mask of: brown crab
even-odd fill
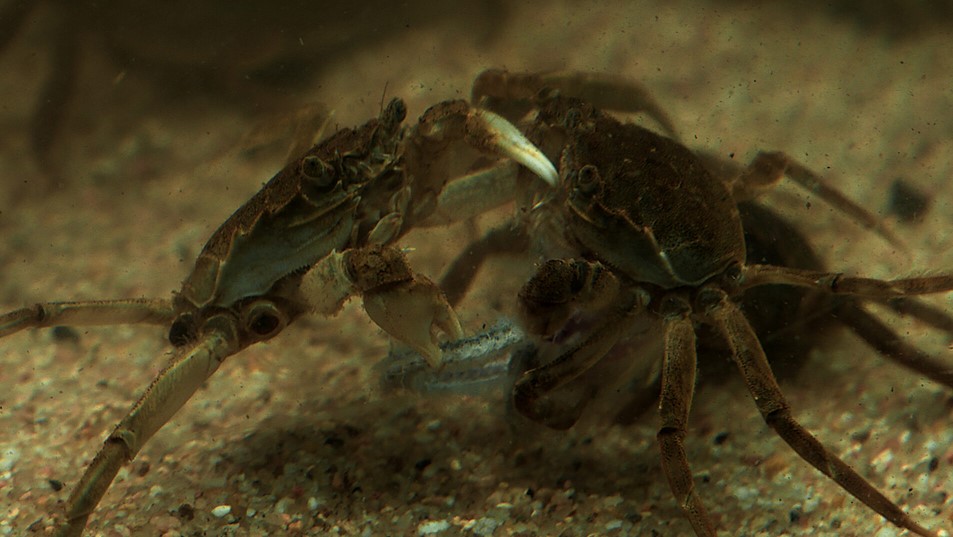
[[[441,352],[436,345],[439,330],[456,339],[463,335],[458,319],[437,286],[411,269],[394,243],[411,229],[466,217],[511,198],[517,164],[507,159],[483,171],[448,182],[447,173],[457,146],[468,145],[487,155],[506,156],[527,163],[552,182],[556,171],[514,126],[490,112],[473,109],[464,101],[446,101],[429,109],[415,126],[403,127],[406,110],[403,101],[394,98],[377,118],[358,128],[340,130],[287,165],[213,233],[174,299],[143,299],[42,303],[0,315],[0,338],[24,329],[64,325],[159,324],[169,327],[168,338],[178,351],[108,438],[71,493],[58,535],[81,535],[87,520],[118,472],[218,368],[225,359],[248,346],[277,336],[289,324],[307,312],[333,316],[350,296],[360,295],[368,315],[384,330],[438,364]],[[469,202],[474,192],[483,192],[478,203]]]
[[[547,244],[546,259],[518,295],[523,326],[544,341],[559,341],[562,351],[523,373],[511,391],[515,408],[530,419],[559,429],[573,425],[588,397],[571,393],[577,379],[590,378],[616,344],[636,328],[652,322],[663,335],[659,403],[661,422],[657,437],[665,473],[678,502],[699,537],[715,536],[715,527],[697,493],[683,445],[695,385],[698,329],[710,330],[725,343],[766,423],[806,461],[892,523],[922,536],[936,535],[916,522],[797,423],[779,387],[755,331],[736,301],[748,290],[767,285],[797,286],[832,296],[851,297],[846,322],[887,357],[941,384],[953,387],[950,367],[900,342],[861,309],[861,299],[882,301],[953,290],[951,274],[889,281],[845,276],[839,273],[746,262],[746,247],[738,203],[755,198],[785,176],[814,192],[859,223],[894,242],[899,242],[878,220],[825,183],[823,179],[782,153],[761,153],[741,171],[694,153],[678,142],[633,124],[624,124],[597,109],[592,102],[614,107],[610,99],[621,84],[589,77],[485,72],[475,83],[473,99],[515,119],[529,112],[522,124],[530,139],[559,165],[560,187],[535,206],[529,224],[533,236]],[[636,95],[644,105],[625,108],[646,110],[672,134],[671,124],[646,95]],[[583,93],[587,100],[566,97]]]

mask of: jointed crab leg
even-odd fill
[[[815,288],[835,294],[855,296],[867,298],[889,298],[938,293],[953,290],[953,274],[944,274],[933,276],[887,280],[846,276],[840,273],[805,270],[778,266],[753,264],[743,268],[739,286],[740,290],[756,286],[771,284],[781,284]]]
[[[739,202],[755,199],[766,191],[773,189],[782,178],[787,177],[802,188],[815,195],[852,220],[866,229],[873,231],[895,246],[904,247],[903,242],[886,226],[882,220],[850,199],[822,177],[783,152],[777,151],[761,151],[755,157],[738,175],[730,179],[733,197]],[[731,167],[726,162],[725,167]]]
[[[427,219],[418,223],[418,227],[432,227],[446,225],[480,215],[513,200],[513,192],[517,189],[518,165],[510,161],[505,161],[497,165],[467,175],[448,183],[437,197],[437,202],[433,212]]]
[[[836,482],[845,490],[897,526],[924,537],[935,537],[936,534],[919,525],[897,506],[839,458],[830,452],[809,432],[793,418],[790,408],[779,387],[756,335],[741,311],[719,290],[712,290],[713,295],[703,299],[709,304],[706,314],[728,340],[732,350],[732,356],[754,400],[766,423],[805,460]]]
[[[167,325],[174,316],[171,301],[162,299],[121,299],[72,302],[55,302],[39,303],[32,306],[19,309],[0,316],[0,337],[4,337],[24,329],[48,327],[60,325],[79,325],[84,326],[126,324],[146,324]]]
[[[688,314],[690,310],[685,303],[682,311],[670,313],[665,320],[665,348],[663,361],[659,407],[661,422],[656,438],[661,452],[661,464],[672,491],[698,536],[703,537],[715,537],[715,531],[704,504],[696,491],[692,474],[684,448],[684,444],[695,385],[696,363],[695,335],[693,323]]]
[[[228,314],[221,314],[207,320],[200,338],[194,346],[176,355],[168,366],[160,372],[142,396],[109,436],[91,464],[87,468],[68,499],[66,524],[59,529],[57,537],[77,537],[82,534],[88,517],[99,503],[121,466],[133,458],[152,435],[162,427],[172,416],[217,369],[224,359],[240,350],[239,338],[235,319]]]

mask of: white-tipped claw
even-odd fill
[[[463,338],[463,330],[456,315],[437,286],[425,278],[419,276],[415,279],[380,291],[369,292],[364,295],[364,307],[367,314],[375,323],[392,336],[406,344],[421,355],[431,367],[438,368],[442,361],[442,352],[438,345],[437,331],[442,331],[452,340]]]
[[[546,155],[524,136],[517,127],[501,116],[486,110],[476,109],[470,118],[475,121],[468,122],[468,129],[471,135],[476,135],[484,141],[487,146],[500,152],[526,167],[542,179],[554,187],[558,185],[558,172]]]

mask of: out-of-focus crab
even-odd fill
[[[71,141],[61,127],[77,109],[92,107],[77,100],[79,88],[93,84],[101,92],[120,97],[126,87],[151,87],[164,102],[180,102],[182,98],[210,95],[248,113],[260,112],[263,106],[276,111],[299,103],[328,65],[346,60],[354,54],[405,31],[411,24],[416,28],[465,24],[476,39],[488,39],[495,31],[508,6],[497,1],[462,3],[451,6],[436,3],[350,2],[333,1],[316,3],[286,0],[265,4],[212,1],[200,3],[172,1],[159,4],[145,0],[82,2],[64,2],[53,0],[0,0],[0,55],[8,47],[31,46],[44,74],[31,115],[30,148],[40,170],[55,177],[71,170],[60,169],[56,148]],[[101,83],[83,77],[92,57],[104,57],[110,69]],[[33,33],[42,39],[13,42],[23,35]],[[143,80],[143,86],[128,83],[133,78]]]
[[[863,309],[863,300],[891,302],[897,312],[910,312],[917,318],[949,331],[951,317],[910,297],[953,290],[953,274],[890,281],[851,277],[812,266],[801,268],[789,260],[768,264],[749,258],[739,204],[754,199],[784,176],[818,195],[855,221],[895,243],[899,241],[878,220],[831,187],[820,177],[782,153],[761,153],[745,169],[697,155],[678,142],[634,124],[624,124],[594,107],[618,108],[615,97],[629,89],[625,110],[646,109],[672,135],[672,125],[638,86],[586,76],[515,74],[491,70],[481,75],[474,86],[474,100],[518,122],[530,139],[559,165],[560,186],[533,206],[525,223],[529,239],[543,244],[543,261],[519,294],[522,327],[535,336],[544,354],[533,358],[512,385],[512,404],[521,414],[553,428],[569,428],[601,384],[631,377],[631,369],[646,380],[636,392],[642,402],[658,400],[661,420],[658,436],[663,468],[678,502],[699,537],[715,536],[714,525],[695,487],[683,445],[696,379],[698,348],[711,345],[725,349],[737,366],[764,420],[802,457],[844,489],[896,525],[927,537],[936,534],[922,527],[797,423],[776,381],[752,321],[745,315],[743,296],[763,286],[790,286],[807,290],[804,297],[813,297],[816,310],[799,309],[793,322],[808,322],[812,316],[833,313],[887,358],[939,383],[953,387],[951,367],[903,342],[894,332]],[[471,266],[493,252],[507,248],[517,232],[501,233],[506,239],[491,236],[464,263]],[[453,300],[465,289],[473,270],[459,270],[458,262],[446,277],[448,294]],[[662,335],[658,358],[635,350],[632,334]],[[476,338],[489,357],[497,348]],[[605,373],[630,368],[629,376]],[[465,376],[468,368],[453,371]]]
[[[441,292],[431,281],[411,269],[394,243],[412,229],[470,216],[511,199],[517,164],[507,158],[486,169],[448,182],[447,174],[458,148],[467,145],[491,157],[507,156],[530,166],[552,183],[557,174],[543,155],[513,126],[495,114],[471,108],[465,101],[447,101],[430,108],[413,127],[402,126],[406,112],[404,102],[394,98],[377,118],[358,128],[340,130],[287,165],[215,231],[196,260],[194,268],[173,298],[41,303],[0,315],[0,338],[24,329],[62,325],[155,324],[169,326],[169,341],[179,349],[108,438],[71,493],[59,535],[78,535],[122,465],[134,457],[148,440],[185,403],[226,358],[255,343],[275,337],[299,316],[309,313],[334,315],[351,295],[362,295],[365,311],[385,331],[421,353],[433,365],[439,364],[438,330],[455,339],[463,335],[458,319]]]

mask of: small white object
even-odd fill
[[[450,523],[445,520],[438,520],[434,521],[425,521],[418,525],[418,535],[422,536],[435,534],[444,531],[450,527]]]
[[[20,452],[15,448],[11,447],[3,450],[2,455],[0,458],[0,472],[6,472],[12,470],[20,458]]]

